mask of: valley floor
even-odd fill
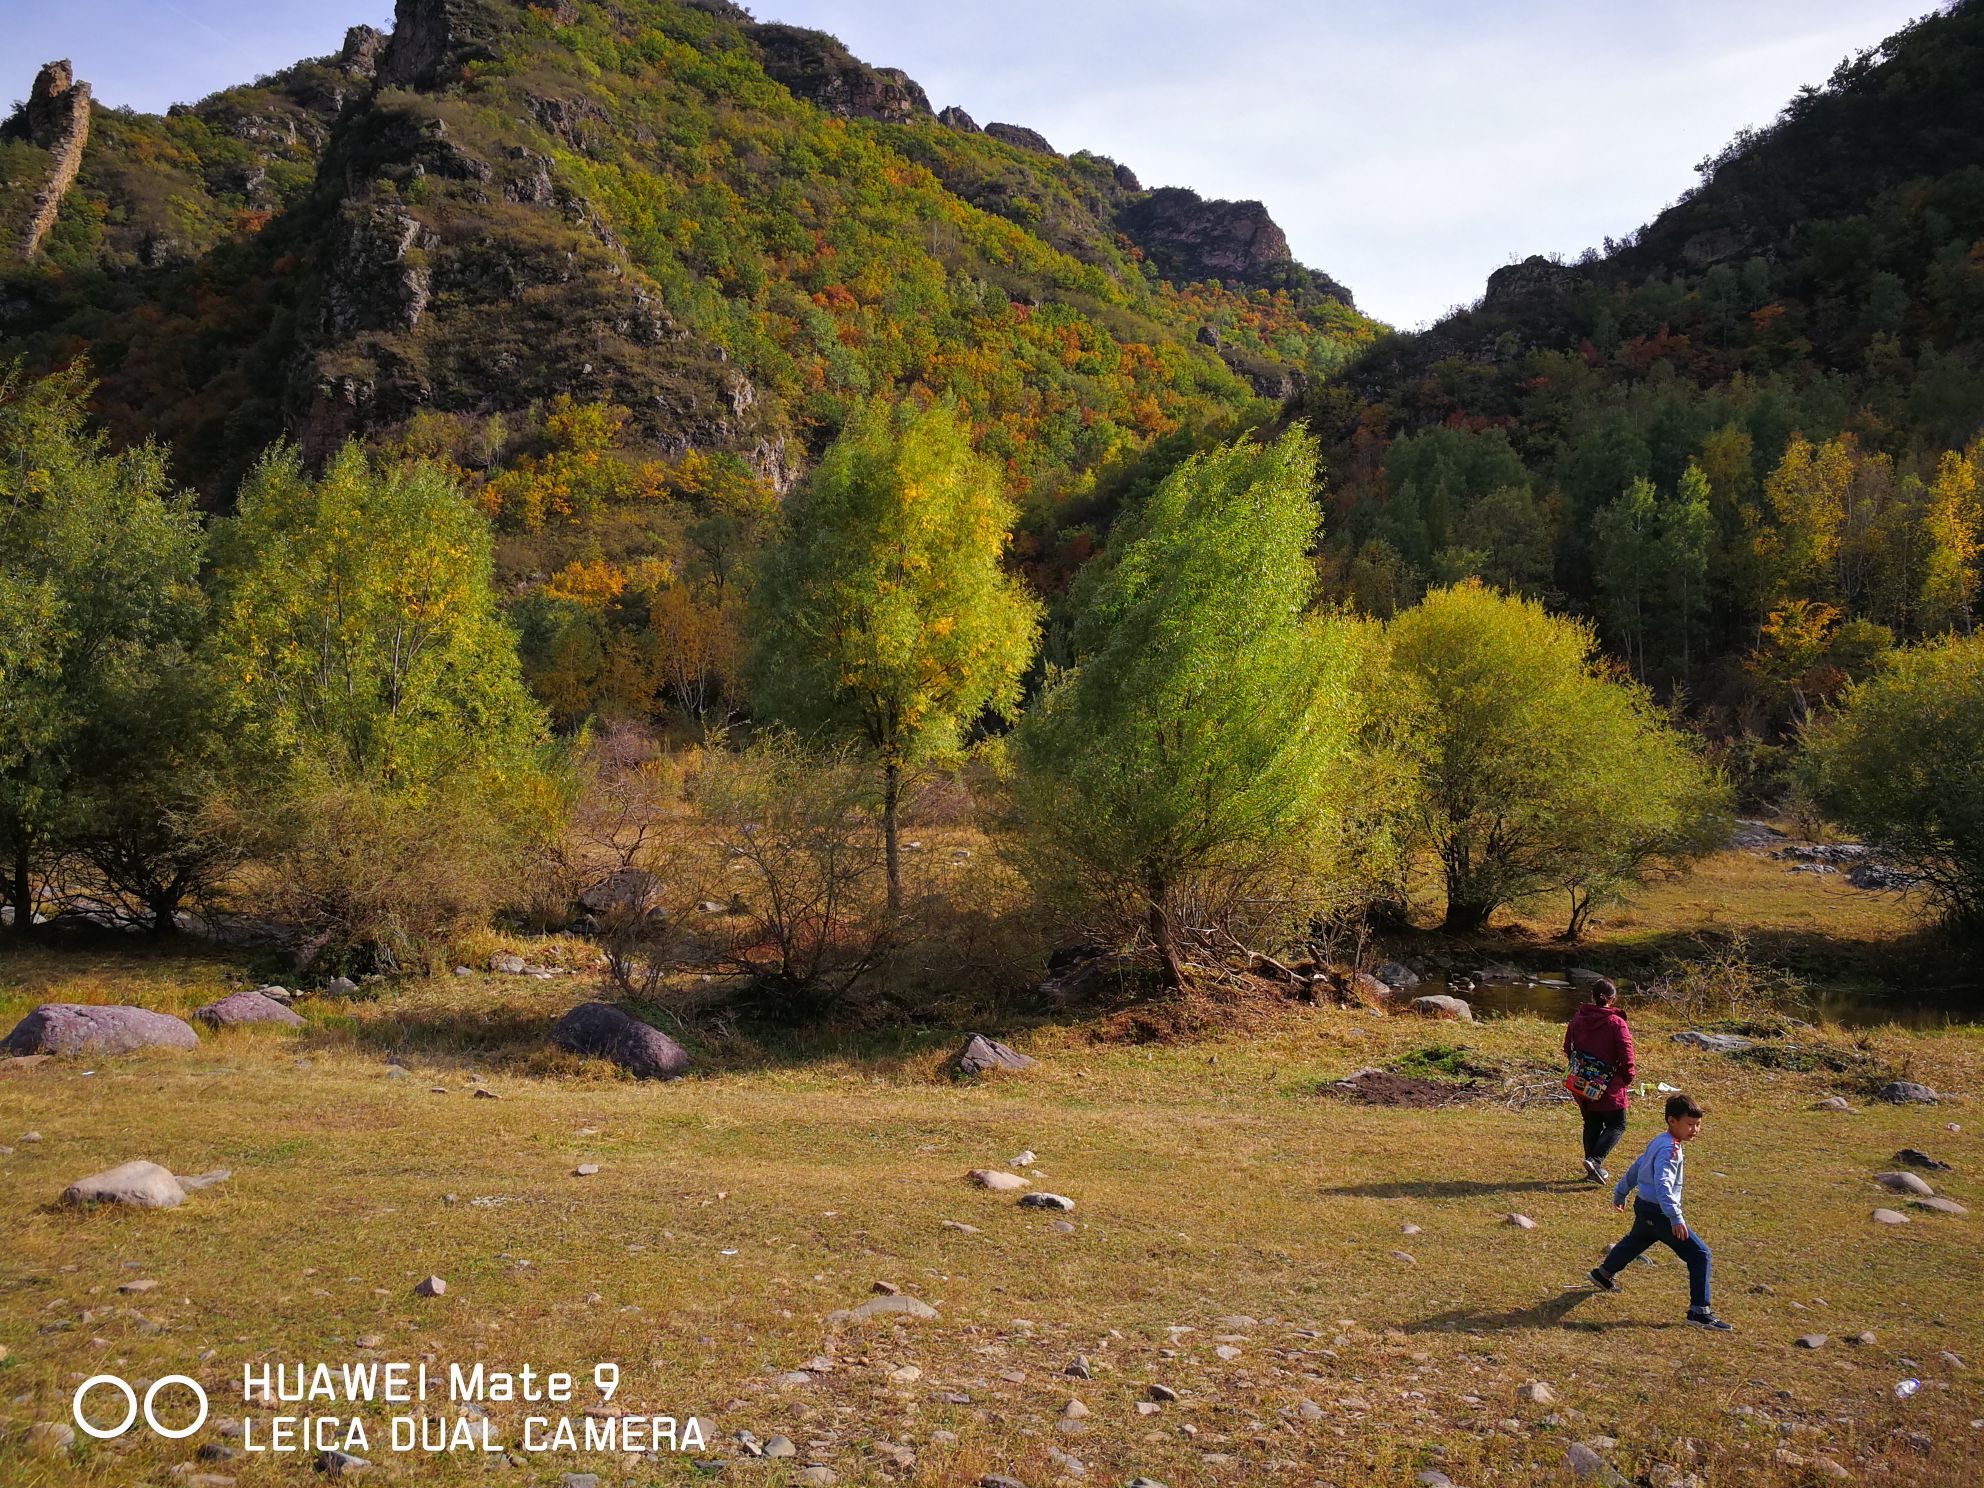
[[[1738,1331],[1715,1337],[1684,1327],[1685,1276],[1665,1251],[1605,1297],[1582,1278],[1625,1223],[1576,1172],[1575,1116],[1546,1096],[1558,1065],[1558,1027],[1519,1017],[1468,1027],[1336,1008],[1290,1009],[1266,1029],[1164,1047],[1101,1043],[1079,1026],[1010,1034],[1041,1062],[1030,1071],[969,1085],[944,1073],[957,1034],[753,1058],[667,1085],[640,1085],[543,1051],[549,1021],[592,991],[580,975],[549,980],[440,977],[371,1001],[305,1003],[307,1030],[204,1036],[197,1052],[0,1066],[0,1480],[13,1487],[304,1482],[307,1454],[195,1461],[223,1418],[243,1418],[243,1365],[397,1360],[576,1373],[571,1406],[487,1405],[493,1440],[518,1448],[528,1413],[581,1414],[598,1360],[620,1365],[618,1408],[708,1423],[709,1449],[653,1462],[549,1453],[398,1455],[384,1449],[384,1406],[365,1407],[376,1481],[558,1483],[565,1472],[598,1472],[602,1486],[702,1481],[691,1457],[725,1462],[715,1481],[877,1483],[968,1485],[999,1473],[1025,1484],[1412,1484],[1431,1470],[1460,1485],[1566,1482],[1574,1443],[1637,1484],[1973,1483],[1984,1442],[1984,1301],[1977,1286],[1984,1030],[1800,1034],[1855,1068],[1847,1075],[1756,1068],[1675,1044],[1653,1014],[1637,1011],[1646,1079],[1686,1087],[1710,1112],[1689,1162],[1688,1211],[1714,1250],[1718,1306]],[[110,949],[0,955],[0,1016],[8,1024],[42,1000],[126,1001],[182,1012],[253,979],[245,964],[196,952],[154,957]],[[76,1383],[104,1370],[141,1381],[178,1371],[201,1379],[215,1404],[206,1428],[178,1443],[145,1432],[44,1456],[25,1440],[35,1422],[66,1422]],[[1361,1107],[1324,1088],[1341,1077],[1445,1042],[1505,1077],[1444,1110]],[[76,1212],[55,1202],[68,1182],[132,1158],[233,1176],[167,1212]],[[1955,1165],[1928,1178],[1977,1212],[1875,1224],[1875,1207],[1908,1207],[1871,1180],[1906,1145]],[[965,1183],[967,1169],[1005,1166],[1027,1149],[1031,1185],[1075,1200],[1065,1217]],[[928,1303],[937,1316],[835,1321],[881,1283]],[[1940,1106],[1882,1106],[1866,1091],[1898,1074],[1954,1095]],[[1657,1129],[1653,1096],[1636,1106],[1620,1165]],[[751,1461],[738,1433],[793,1443],[790,1459]],[[1838,1091],[1860,1114],[1812,1110]]]

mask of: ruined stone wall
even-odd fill
[[[51,153],[49,176],[37,196],[20,243],[20,256],[24,261],[33,259],[56,219],[62,201],[80,169],[89,131],[91,94],[88,83],[75,83],[69,61],[47,62],[37,74],[25,114],[30,139]]]

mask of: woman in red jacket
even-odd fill
[[[1603,1161],[1625,1132],[1630,1087],[1635,1075],[1635,1049],[1627,1021],[1616,1006],[1617,988],[1610,980],[1601,978],[1592,985],[1591,1000],[1576,1011],[1565,1033],[1564,1050],[1571,1067],[1568,1083],[1583,1115],[1584,1172],[1589,1181],[1600,1183],[1610,1180]]]

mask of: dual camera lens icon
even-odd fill
[[[72,1399],[72,1415],[78,1428],[96,1439],[112,1439],[122,1436],[135,1424],[141,1409],[137,1393],[129,1382],[115,1375],[101,1374],[86,1379],[77,1389]],[[168,1375],[153,1381],[143,1396],[142,1412],[147,1424],[154,1433],[168,1439],[182,1439],[199,1430],[208,1415],[208,1399],[203,1388],[196,1380],[184,1375]],[[180,1385],[191,1391],[197,1402],[197,1414],[189,1425],[169,1427],[161,1423],[154,1409],[154,1402],[161,1391],[171,1385]],[[127,1409],[116,1426],[106,1428],[93,1425],[84,1415],[84,1400],[98,1386],[107,1387],[124,1397]]]

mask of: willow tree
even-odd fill
[[[1296,428],[1271,445],[1238,442],[1195,456],[1165,479],[1141,510],[1119,521],[1074,629],[1074,667],[1055,676],[1016,732],[1008,826],[1030,880],[1060,902],[1135,923],[1147,933],[1173,986],[1183,979],[1176,935],[1181,913],[1232,904],[1270,883],[1291,888],[1320,837],[1352,748],[1354,710],[1345,652],[1352,631],[1328,628],[1309,613],[1317,577],[1307,552],[1321,522],[1312,495],[1318,454],[1306,432]],[[1301,894],[1288,894],[1286,904],[1302,918],[1312,906]]]
[[[755,709],[803,734],[859,744],[880,761],[888,906],[892,914],[902,906],[898,821],[905,772],[955,753],[972,723],[987,713],[1011,718],[1040,633],[1039,606],[1000,563],[1017,513],[995,464],[974,452],[965,425],[952,405],[905,402],[860,409],[829,448],[789,510],[783,539],[767,553],[753,597],[755,646],[750,688]]]

